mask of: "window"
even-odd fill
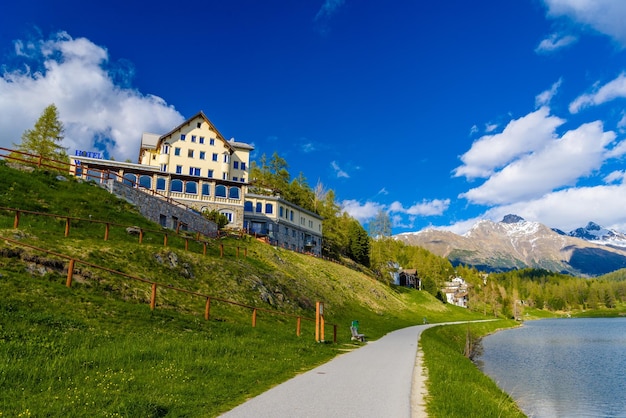
[[[180,156],[181,148],[177,147],[175,147],[174,150],[174,155],[176,156]]]
[[[191,142],[195,143],[196,141],[196,135],[192,135],[191,138]]]
[[[200,144],[204,144],[204,142],[205,138],[201,136],[199,138],[199,142]]]
[[[250,201],[245,201],[244,206],[244,211],[247,212],[252,212],[253,210],[253,203]]]
[[[281,207],[279,207],[279,217],[281,217],[281,219],[284,215],[284,209],[281,205]]]
[[[181,165],[177,165],[176,168],[176,174],[182,174],[182,167]]]
[[[189,149],[188,152],[188,158],[194,158],[194,151],[193,149]]]
[[[211,146],[215,145],[215,140],[214,138],[210,138],[209,143]]]
[[[173,179],[170,186],[170,191],[173,192],[182,192],[183,188],[183,183],[182,181],[178,179]]]
[[[165,190],[166,183],[166,179],[162,177],[158,177],[157,179],[156,186],[157,190]]]
[[[230,187],[229,190],[229,198],[234,199],[239,199],[240,197],[240,189],[237,187]]]
[[[218,197],[226,197],[226,187],[223,185],[217,185],[215,189],[215,196]]]
[[[273,212],[273,204],[269,203],[266,203],[265,209],[265,213],[268,214],[272,214]]]
[[[244,171],[246,170],[246,164],[245,162],[241,162],[241,170],[245,170]]]
[[[200,151],[199,154],[199,159],[201,160],[205,160],[205,154],[207,154],[203,151]]]
[[[237,177],[233,177],[232,179],[235,183],[236,181],[237,183],[238,179]]]
[[[160,171],[163,172],[167,172],[167,166],[168,168],[167,164],[161,164],[161,168]]]
[[[210,194],[210,185],[205,183],[203,184],[202,185],[202,195],[207,196],[211,195]]]
[[[169,152],[169,145],[165,145],[163,148],[163,154],[168,154]]]
[[[180,140],[183,141],[185,141],[185,134],[181,134],[180,136]]]
[[[197,182],[190,181],[185,183],[185,193],[190,194],[197,194]]]
[[[213,178],[214,169],[213,171],[213,169],[209,169],[207,175],[208,178]]]
[[[262,204],[261,202],[257,202],[256,205],[256,210],[254,210],[258,213],[261,213],[262,211]]]
[[[150,176],[145,175],[141,175],[139,178],[139,187],[142,187],[147,189],[151,189],[152,179]]]
[[[294,214],[293,210],[291,210],[290,213],[290,218],[289,220],[293,222]]]
[[[197,127],[198,129],[201,128],[201,122],[197,122]]]
[[[242,183],[245,182],[245,178],[241,177],[243,178],[240,178],[240,180]]]
[[[212,161],[218,161],[218,155],[217,153],[213,153],[212,156]]]
[[[190,167],[189,170],[189,175],[196,176],[200,176],[201,169],[199,168],[194,167]]]
[[[233,163],[233,167],[234,169],[238,169],[239,167],[239,163],[238,161],[234,161]]]
[[[230,158],[229,154],[224,154],[224,158],[223,161],[224,163],[228,163],[230,159],[229,156]]]
[[[301,222],[300,220],[301,225],[304,225],[305,223],[305,218],[303,217],[301,217]]]

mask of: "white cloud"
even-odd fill
[[[344,3],[344,0],[325,0],[323,4],[318,12],[315,17],[314,21],[324,20],[328,19],[337,13],[337,12]]]
[[[607,183],[615,183],[617,182],[622,183],[626,174],[625,170],[618,170],[611,172],[609,175],[605,176],[603,180]]]
[[[389,208],[389,212],[403,213],[411,215],[428,216],[441,215],[447,210],[450,204],[450,199],[435,199],[430,201],[424,200],[420,203],[414,204],[406,209],[400,202],[396,201],[391,204]]]
[[[331,164],[332,169],[334,170],[337,178],[348,178],[350,177],[349,174],[340,168],[336,161],[332,161]]]
[[[344,200],[340,205],[343,211],[345,212],[362,223],[374,218],[380,210],[384,210],[385,206],[379,203],[368,201],[363,204],[356,200]]]
[[[572,113],[577,113],[582,109],[586,107],[602,104],[618,98],[626,98],[626,74],[622,73],[615,79],[600,87],[596,87],[592,93],[584,94],[576,98],[569,106],[569,111]]]
[[[517,214],[530,221],[538,221],[550,227],[558,228],[567,232],[585,225],[590,220],[604,226],[609,226],[626,222],[626,214],[623,210],[626,204],[626,186],[622,184],[615,185],[603,185],[591,187],[571,188],[547,194],[539,199],[519,202],[491,209],[484,216],[490,219],[501,220],[504,215],[511,213]]]
[[[585,124],[574,130],[566,132],[561,138],[553,139],[543,147],[514,161],[492,176],[480,186],[460,195],[474,203],[483,204],[506,204],[521,200],[533,199],[564,186],[574,185],[579,178],[588,175],[594,170],[600,168],[605,158],[606,147],[615,139],[615,134],[611,132],[604,132],[601,122],[597,121]]]
[[[552,85],[550,89],[543,92],[536,96],[535,101],[536,108],[540,108],[544,106],[548,106],[553,98],[557,93],[562,83],[562,79],[560,79]]]
[[[104,151],[118,160],[137,160],[141,136],[144,131],[157,133],[166,132],[178,124],[184,119],[174,108],[159,97],[116,85],[113,75],[120,79],[120,69],[108,61],[108,51],[84,38],[74,39],[63,31],[52,36],[49,40],[15,41],[16,57],[20,62],[13,68],[6,68],[0,79],[0,145],[11,149],[14,143],[19,143],[21,135],[25,130],[31,128],[46,106],[53,103],[57,106],[61,120],[66,128],[63,144],[71,155],[75,149]]]
[[[495,170],[528,153],[540,150],[556,137],[555,129],[563,124],[564,120],[554,116],[549,116],[549,107],[542,107],[536,111],[516,120],[511,121],[501,133],[483,136],[474,142],[470,150],[460,157],[464,164],[454,170],[454,176],[459,177],[463,176],[468,179],[489,177]]]
[[[541,54],[546,54],[551,53],[557,50],[561,49],[574,43],[578,40],[575,36],[555,33],[549,36],[541,41],[535,50],[536,53]]]
[[[566,17],[574,22],[609,36],[615,40],[623,46],[626,46],[626,25],[623,24],[626,19],[626,2],[622,0],[544,0],[548,10],[548,16],[554,18]]]

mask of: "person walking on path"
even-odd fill
[[[424,398],[426,393],[425,380],[418,343],[422,330],[438,324],[427,324],[400,329],[349,353],[343,354],[316,368],[295,377],[251,399],[221,416],[227,418],[253,417],[258,418],[327,417],[392,418],[426,417]]]

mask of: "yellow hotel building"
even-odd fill
[[[225,215],[229,221],[228,228],[241,229],[266,238],[274,245],[298,251],[306,251],[321,256],[322,232],[322,217],[280,198],[273,196],[253,195],[248,192],[250,157],[253,146],[231,139],[227,141],[202,111],[165,134],[143,133],[137,163],[125,163],[77,155],[70,158],[87,173],[92,169],[116,171],[120,180],[139,189],[151,190],[161,196],[178,201],[200,212],[215,210]]]

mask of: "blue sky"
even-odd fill
[[[346,0],[189,2],[142,2],[114,0],[103,2],[33,0],[6,4],[0,17],[0,146],[11,147],[36,120],[47,105],[55,102],[66,127],[65,145],[70,150],[101,150],[118,160],[136,160],[142,131],[163,133],[202,109],[224,136],[255,145],[254,159],[277,152],[287,160],[293,178],[302,172],[312,188],[319,182],[335,192],[337,201],[365,226],[381,209],[389,213],[396,233],[439,227],[462,233],[478,219],[500,220],[507,212],[568,231],[592,221],[626,232],[625,138],[626,126],[626,0],[417,1],[403,0],[387,2]]]

